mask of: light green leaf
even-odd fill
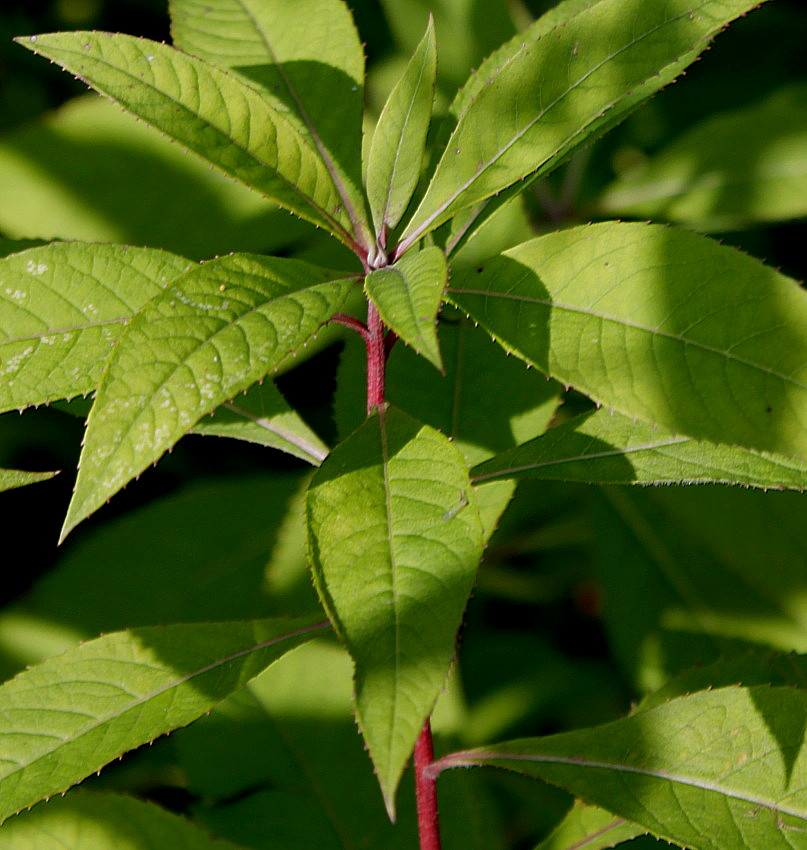
[[[506,347],[550,375],[625,414],[693,437],[805,458],[807,450],[807,293],[790,279],[739,252],[692,233],[639,224],[606,223],[566,230],[524,243],[452,281],[446,296],[478,321]]]
[[[374,132],[367,165],[367,192],[376,233],[385,243],[387,233],[397,225],[406,209],[419,180],[432,111],[437,67],[437,58],[433,19],[430,17],[425,35],[402,77],[389,96]]]
[[[733,687],[681,697],[659,707],[599,727],[547,737],[515,741],[447,756],[436,764],[441,768],[465,765],[493,765],[546,780],[639,825],[659,837],[701,850],[724,850],[728,847],[763,847],[767,850],[790,850],[803,844],[799,837],[807,827],[807,758],[803,746],[807,693],[790,688]]]
[[[600,410],[574,419],[550,430],[546,434],[508,451],[474,468],[471,473],[475,483],[512,478],[536,478],[604,484],[683,484],[708,483],[741,484],[754,487],[803,490],[807,488],[807,464],[781,455],[765,454],[735,446],[717,445],[674,434],[605,410]]]
[[[163,44],[122,34],[77,32],[39,35],[16,40],[23,46],[56,62],[135,115],[238,180],[313,223],[330,231],[349,246],[355,245],[350,218],[332,178],[317,151],[296,127],[255,89],[235,76]]]
[[[444,254],[439,248],[432,246],[418,252],[409,252],[394,265],[371,272],[365,279],[365,291],[376,306],[382,319],[399,337],[432,363],[440,371],[443,367],[436,331],[436,321],[448,275],[448,270]]]
[[[340,0],[217,0],[170,0],[173,43],[177,48],[236,73],[288,118],[318,151],[337,188],[360,241],[370,244],[361,186],[361,124],[364,72],[364,50],[347,6]]]
[[[355,662],[357,718],[376,769],[388,811],[394,815],[396,788],[424,721],[429,714],[444,683],[465,604],[472,587],[482,548],[482,528],[465,464],[459,452],[446,437],[391,407],[376,412],[347,440],[335,448],[313,477],[308,496],[309,553],[320,595]]]
[[[780,221],[807,215],[807,86],[800,84],[785,88],[758,104],[715,116],[689,130],[643,165],[621,176],[605,190],[596,205],[601,213],[665,219],[712,231],[736,229],[759,222]]]
[[[601,808],[576,801],[574,805],[563,820],[543,842],[536,846],[535,850],[591,850],[606,850],[645,833],[646,830]]]
[[[327,455],[328,448],[286,401],[272,381],[252,386],[244,395],[225,403],[214,411],[210,418],[199,421],[190,433],[228,437],[269,446],[291,454],[318,466]]]
[[[0,410],[19,408],[91,392],[99,381],[104,363],[134,313],[190,265],[186,259],[159,250],[100,244],[74,243],[54,243],[7,256],[0,261]]]
[[[0,743],[0,821],[28,806],[60,792],[90,775],[123,753],[198,718],[286,652],[328,626],[310,617],[293,620],[271,620],[148,627],[108,635],[84,644],[23,673],[0,687],[0,711],[3,733]]]
[[[291,358],[339,308],[353,285],[353,280],[333,280],[335,274],[300,261],[241,254],[229,256],[195,267],[168,288],[133,319],[109,363],[89,417],[76,488],[64,526],[63,535],[157,459],[205,415]]]
[[[224,840],[211,838],[209,834],[182,818],[152,803],[113,793],[91,793],[80,791],[38,806],[32,811],[15,817],[0,828],[0,850],[127,850],[154,850],[161,847],[176,850],[238,850],[237,846]]]
[[[0,139],[0,231],[13,236],[46,235],[52,239],[112,242],[161,248],[198,260],[235,251],[275,252],[308,237],[311,227],[271,202],[217,171],[142,123],[134,121],[114,103],[93,93],[70,101],[36,121],[20,127]]]
[[[577,147],[604,131],[681,72],[727,23],[758,5],[758,0],[660,0],[651,4],[640,0],[602,0],[525,46],[497,72],[466,109],[450,139],[423,200],[403,232],[400,251],[465,208],[474,206],[527,176],[546,173]]]
[[[10,490],[16,488],[40,481],[47,480],[57,474],[56,472],[27,472],[15,470],[4,469],[0,469],[0,491]]]

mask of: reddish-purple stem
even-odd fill
[[[364,336],[367,353],[367,410],[368,416],[375,408],[384,404],[385,386],[385,371],[387,355],[383,322],[375,306],[372,301],[368,301],[368,306],[366,336]]]
[[[440,850],[441,846],[436,786],[436,778],[431,777],[427,770],[434,760],[433,744],[429,718],[424,724],[415,746],[414,759],[420,850]]]

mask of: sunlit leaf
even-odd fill
[[[64,526],[64,534],[158,458],[205,415],[291,358],[341,305],[354,283],[350,280],[332,280],[335,274],[299,261],[241,254],[229,256],[195,267],[169,287],[131,322],[110,361],[89,418],[76,489]]]
[[[331,176],[317,151],[290,121],[255,90],[234,75],[163,44],[126,35],[91,32],[45,34],[18,39],[18,43],[49,58],[160,131],[245,184],[352,245],[351,222]]]
[[[432,363],[437,368],[442,370],[442,363],[435,325],[448,273],[445,256],[438,247],[428,247],[421,251],[408,253],[394,265],[371,272],[365,279],[365,290],[378,309],[380,315],[384,321],[399,337]]]
[[[309,552],[320,595],[355,662],[357,717],[373,760],[388,810],[394,814],[396,787],[424,721],[429,714],[444,683],[465,604],[472,587],[482,546],[482,528],[463,458],[446,437],[391,407],[374,414],[349,438],[334,449],[313,477],[308,496]]]
[[[607,215],[615,214],[680,222],[704,230],[730,230],[761,222],[780,221],[807,215],[807,86],[801,84],[784,88],[758,104],[731,112],[721,113],[697,125],[654,155],[650,161],[622,175],[606,189],[597,202],[597,209]]]
[[[471,315],[505,346],[546,373],[628,416],[659,424],[675,433],[805,458],[807,449],[807,293],[792,280],[741,253],[692,233],[651,225],[606,223],[561,231],[527,242],[452,280],[446,296]]]
[[[159,250],[89,243],[54,243],[7,256],[0,261],[0,410],[24,407],[91,392],[98,383],[105,362],[133,314],[191,264],[185,259]]]
[[[176,850],[240,850],[237,846],[221,839],[215,839],[183,818],[149,802],[140,801],[128,796],[109,793],[90,793],[81,791],[36,807],[33,811],[17,816],[0,827],[0,850],[86,850],[153,850],[158,847]]]
[[[717,445],[674,434],[605,410],[600,410],[572,420],[552,429],[544,435],[504,453],[474,468],[472,474],[475,483],[510,478],[539,478],[605,484],[683,484],[706,483],[741,484],[754,487],[804,490],[807,486],[807,463],[785,456],[766,454],[734,446]]]
[[[492,76],[462,115],[422,201],[401,237],[404,248],[465,208],[474,206],[527,176],[547,173],[574,149],[598,135],[683,71],[727,23],[758,5],[758,0],[660,0],[650,3],[641,0],[601,0],[531,43],[528,37],[523,47]]]
[[[601,850],[614,847],[645,833],[645,829],[596,806],[591,806],[577,801],[563,820],[544,841],[537,845],[536,850]]]
[[[33,483],[51,478],[57,473],[53,472],[27,472],[15,470],[4,469],[0,469],[0,491],[8,490],[24,486]]]
[[[655,835],[677,843],[706,850],[723,850],[727,847],[760,847],[787,850],[800,845],[792,840],[807,827],[807,758],[802,747],[807,693],[789,688],[733,687],[684,696],[666,704],[599,727],[542,738],[524,739],[447,756],[438,762],[439,768],[467,765],[494,765],[548,781],[639,825]]]
[[[338,0],[215,0],[170,0],[173,43],[180,49],[238,74],[288,118],[318,151],[337,188],[356,232],[369,244],[370,236],[365,218],[360,165],[364,59],[364,50],[347,6]]]
[[[367,168],[367,191],[376,232],[383,237],[398,224],[409,202],[419,179],[432,110],[437,66],[437,56],[433,21],[430,17],[426,33],[401,79],[391,93],[377,124],[370,149]]]
[[[144,628],[111,634],[84,644],[23,673],[0,687],[0,712],[3,734],[0,744],[0,820],[77,783],[123,753],[194,720],[288,651],[321,631],[327,625],[308,619],[176,625]]]

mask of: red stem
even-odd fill
[[[384,325],[374,304],[368,300],[367,333],[364,337],[367,351],[367,410],[368,416],[374,408],[384,404],[385,386],[385,371],[387,355],[384,332]]]
[[[427,769],[434,760],[433,744],[429,718],[424,724],[415,746],[414,757],[417,808],[418,814],[418,826],[420,841],[420,850],[440,850],[441,846],[436,786],[436,779],[428,776]]]

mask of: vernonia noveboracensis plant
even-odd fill
[[[434,753],[430,720],[447,682],[480,562],[506,510],[519,511],[518,479],[605,485],[612,509],[627,516],[623,485],[706,484],[801,490],[807,481],[807,295],[792,278],[707,236],[662,224],[603,221],[546,231],[479,257],[486,236],[559,166],[580,167],[580,152],[680,75],[723,28],[759,4],[754,0],[563,0],[486,58],[449,103],[434,114],[438,51],[433,20],[393,86],[362,153],[365,51],[343,0],[170,0],[173,44],[93,31],[20,36],[18,44],[52,61],[188,152],[308,223],[341,247],[342,269],[293,256],[238,252],[200,262],[157,248],[68,240],[8,252],[0,262],[0,397],[5,411],[92,395],[75,488],[62,538],[189,434],[231,436],[281,450],[313,465],[302,506],[285,483],[253,481],[227,492],[245,517],[265,503],[285,547],[305,554],[323,613],[243,607],[227,621],[139,624],[87,641],[24,671],[0,687],[0,818],[0,848],[408,847],[456,847],[501,847],[472,771],[456,772],[438,810],[439,777],[451,767],[490,765],[559,786],[577,800],[541,848],[610,847],[648,835],[696,849],[807,847],[807,763],[802,753],[807,667],[801,655],[777,659],[757,648],[801,648],[763,636],[756,642],[707,605],[699,580],[676,571],[676,555],[637,514],[632,526],[683,601],[680,607],[642,600],[637,577],[632,618],[657,617],[720,643],[720,653],[682,650],[678,677],[644,675],[647,695],[625,716],[585,728],[504,741],[454,730],[455,745]],[[121,755],[215,710],[212,716],[179,734],[194,804],[181,815],[131,796],[79,789],[61,801],[23,811],[80,782]],[[340,437],[330,446],[285,399],[273,380],[341,334],[344,341],[335,405]],[[254,764],[206,786],[201,763],[232,731],[242,720],[244,737],[255,724]],[[598,212],[638,213],[662,179],[620,179],[602,194]],[[327,700],[347,687],[366,751],[344,756],[331,724],[353,723],[344,698],[331,717]],[[3,488],[19,486],[44,474],[4,471]],[[416,806],[408,786],[399,818],[399,784],[413,762]],[[390,822],[378,822],[378,797],[366,783],[372,766]],[[322,708],[320,733],[290,722]],[[558,413],[565,390],[577,400],[579,416]],[[286,718],[269,736],[262,724],[274,711]],[[275,761],[277,738],[298,766]],[[648,638],[642,658],[669,651]],[[302,511],[306,538],[291,529]],[[224,570],[217,588],[240,580]]]

